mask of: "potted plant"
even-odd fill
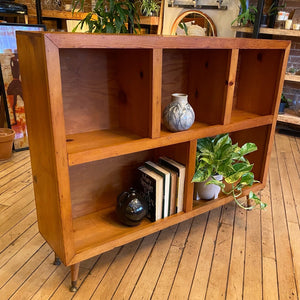
[[[13,142],[15,135],[15,131],[9,128],[0,128],[0,160],[5,160],[10,158],[12,154],[12,150]]]
[[[231,25],[232,25],[236,22],[237,22],[239,26],[243,26],[255,24],[254,23],[257,11],[257,8],[254,6],[248,6],[247,0],[240,0],[240,11],[238,17],[232,21]]]
[[[140,8],[142,15],[147,16],[157,16],[160,8],[160,2],[155,0],[141,0],[140,3],[141,4]]]
[[[279,108],[279,114],[283,114],[284,113],[284,109],[289,107],[290,106],[290,102],[292,102],[292,100],[287,98],[286,97],[283,93],[281,96],[281,100]]]
[[[257,181],[254,179],[254,175],[251,171],[254,166],[244,156],[258,149],[254,143],[247,143],[240,147],[236,144],[233,145],[229,134],[223,134],[214,137],[199,139],[197,143],[196,170],[192,180],[197,186],[197,183],[202,183],[202,186],[208,186],[212,184],[216,185],[224,193],[228,195],[232,195],[237,205],[244,209],[252,209],[257,206],[262,209],[266,207],[266,204],[262,202],[258,196],[251,191],[249,194],[249,198],[253,203],[252,207],[247,207],[240,202],[238,198],[242,193],[243,188],[251,186]],[[223,176],[223,182],[214,176],[219,175]],[[197,192],[197,187],[195,189]]]
[[[125,24],[131,24],[135,33],[134,25],[135,23],[139,29],[139,17],[135,6],[132,1],[128,0],[96,0],[96,3],[94,9],[86,15],[84,19],[81,20],[73,30],[74,33],[79,25],[82,29],[85,23],[88,27],[88,32],[97,33],[126,33],[130,32],[129,27]],[[83,11],[84,0],[73,0],[73,13],[79,5],[79,11]]]

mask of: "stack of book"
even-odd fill
[[[184,184],[185,178],[185,166],[167,157],[160,157],[158,164],[151,161],[144,162],[146,163],[138,169],[139,173],[139,183],[140,187],[139,189],[142,196],[148,203],[148,218],[153,222],[179,212],[183,211]]]

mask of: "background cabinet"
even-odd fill
[[[57,33],[31,33],[19,32],[17,36],[29,136],[38,220],[40,232],[64,263],[71,266],[73,273],[72,281],[76,281],[79,262],[106,251],[177,223],[232,201],[231,197],[221,194],[219,198],[211,201],[193,201],[193,186],[191,182],[194,172],[197,139],[229,132],[236,143],[255,142],[259,149],[248,157],[254,164],[255,177],[262,182],[254,185],[253,190],[264,188],[289,48],[289,42],[234,39],[112,35]],[[187,166],[184,197],[184,211],[153,223],[146,219],[138,227],[126,227],[117,220],[114,212],[117,195],[135,184],[137,167],[147,160],[155,160],[163,154]],[[161,112],[170,101],[173,92],[187,93],[196,115],[196,121],[189,131],[173,133],[166,131],[161,125]]]

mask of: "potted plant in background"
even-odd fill
[[[10,158],[12,154],[12,150],[13,142],[15,135],[15,131],[9,128],[0,128],[0,160],[5,160]]]
[[[160,2],[155,0],[141,0],[140,3],[140,9],[143,16],[157,16],[160,9]]]
[[[254,24],[257,11],[257,8],[254,6],[248,6],[248,4],[247,0],[240,0],[240,11],[238,17],[232,21],[231,25],[232,25],[236,22],[237,22],[239,26],[243,26],[252,25]]]
[[[279,108],[279,114],[284,114],[285,107],[286,108],[288,108],[289,107],[291,102],[292,102],[292,100],[287,98],[286,97],[283,93],[281,96],[281,100]]]
[[[135,25],[140,29],[139,20],[139,16],[137,12],[136,8],[132,1],[128,0],[96,0],[95,6],[93,10],[87,14],[85,18],[80,21],[73,30],[74,32],[80,26],[81,30],[85,23],[88,27],[88,32],[97,33],[126,33],[131,32],[130,26],[132,26],[134,33],[135,31]],[[79,7],[79,11],[83,11],[84,0],[73,0],[73,13]]]
[[[258,196],[251,191],[249,194],[249,200],[251,200],[253,204],[250,208],[246,206],[238,200],[238,197],[242,195],[243,188],[251,186],[257,181],[254,179],[254,175],[251,171],[254,166],[244,156],[258,149],[254,143],[247,143],[240,147],[236,144],[233,145],[229,134],[225,134],[214,137],[199,139],[197,143],[196,166],[196,170],[192,180],[195,184],[194,192],[203,198],[203,194],[211,198],[204,200],[209,200],[216,197],[216,192],[214,191],[210,194],[198,189],[209,187],[209,185],[214,185],[225,194],[232,195],[237,205],[244,209],[248,210],[257,207],[263,210],[266,206],[266,204],[262,202]],[[220,174],[223,178],[223,181],[219,178],[215,176]],[[200,187],[198,187],[198,183],[200,183]]]

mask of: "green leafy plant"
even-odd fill
[[[289,104],[293,101],[291,99],[287,98],[286,97],[283,93],[281,96],[281,103],[285,103],[285,108],[287,108],[291,105]]]
[[[278,13],[279,9],[282,9],[286,7],[286,3],[284,3],[284,5],[279,6],[274,3],[276,2],[273,2],[270,6],[268,10],[267,9],[267,14],[268,16],[272,16],[275,15],[275,17]]]
[[[267,205],[262,202],[258,196],[251,191],[249,194],[249,199],[253,201],[254,204],[250,207],[244,206],[237,198],[242,195],[242,189],[254,185],[252,184],[259,181],[254,180],[254,175],[251,171],[253,166],[244,156],[257,150],[257,146],[253,143],[247,143],[240,147],[236,144],[233,144],[229,134],[223,134],[213,137],[200,139],[197,141],[196,170],[192,182],[203,182],[207,180],[212,176],[217,174],[222,175],[225,182],[230,185],[230,189],[228,191],[224,182],[213,179],[209,180],[206,184],[214,184],[221,187],[222,192],[228,195],[232,195],[237,205],[244,209],[248,210],[257,207],[264,209]]]
[[[256,15],[257,13],[257,8],[254,6],[249,6],[248,8],[246,0],[240,0],[241,5],[240,6],[240,12],[237,18],[232,21],[231,25],[232,25],[236,22],[239,24],[244,26],[250,23],[250,24],[254,24]]]
[[[160,7],[160,2],[155,0],[141,0],[140,2],[141,4],[140,9],[142,14],[146,16],[158,15],[158,14]]]
[[[95,7],[92,12],[89,12],[84,19],[81,20],[73,30],[75,32],[79,25],[82,30],[84,24],[88,25],[88,32],[99,33],[128,33],[128,26],[125,25],[130,22],[132,25],[137,24],[137,27],[140,28],[139,23],[139,16],[137,12],[136,8],[133,3],[129,0],[97,0]],[[79,5],[79,11],[83,11],[84,0],[73,0],[73,13]],[[135,27],[134,30],[135,33]]]

